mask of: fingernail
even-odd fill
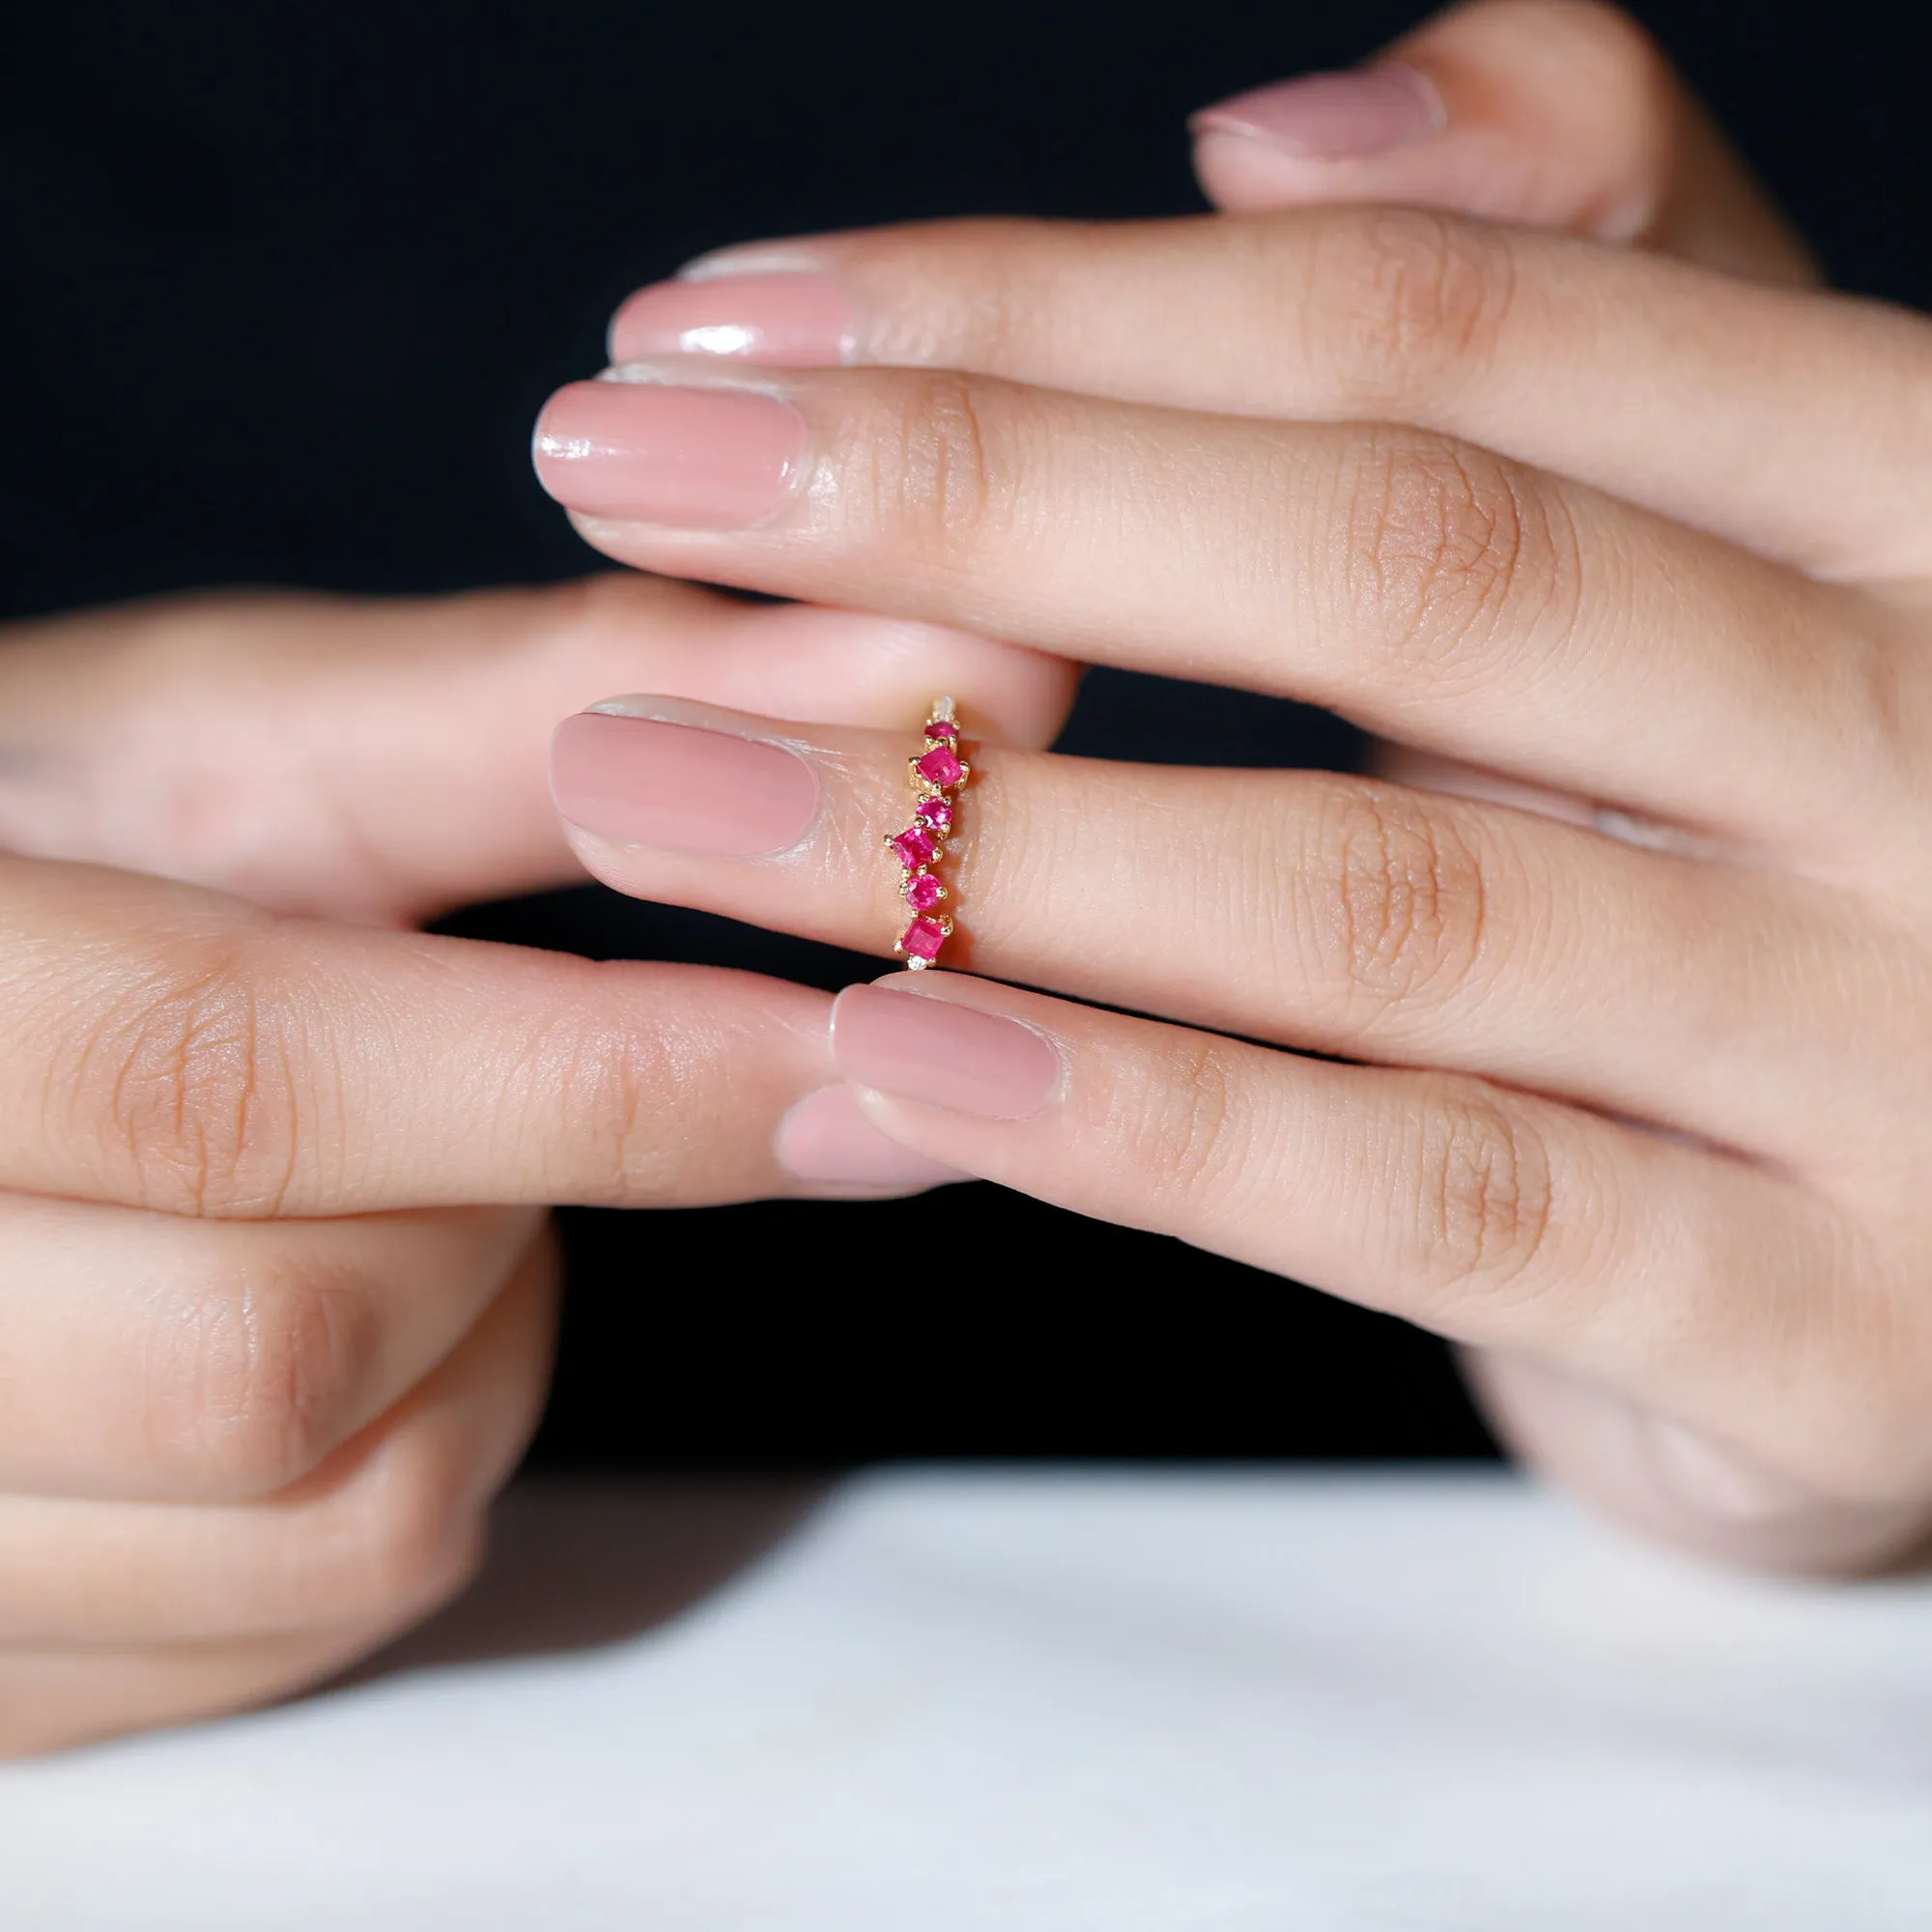
[[[850,360],[854,344],[854,315],[849,298],[838,282],[818,272],[718,273],[652,285],[630,297],[612,319],[609,350],[613,363],[684,353],[727,355],[770,366],[802,367],[838,366]]]
[[[552,740],[551,787],[555,808],[568,823],[601,838],[712,857],[757,857],[787,850],[805,836],[819,810],[817,774],[803,758],[781,746],[687,724],[590,711],[564,720]]]
[[[748,389],[677,386],[647,380],[572,384],[552,396],[537,425],[533,454],[539,481],[554,499],[585,515],[692,528],[746,528],[765,522],[787,505],[804,472],[808,428],[799,411],[781,398]]]
[[[839,1073],[855,1086],[874,1089],[904,1099],[986,1118],[1018,1120],[1037,1113],[1052,1095],[1062,1076],[1059,1055],[1043,1037],[1019,1022],[941,998],[863,985],[848,988],[835,1000],[832,1022],[832,1056]]]
[[[1265,142],[1294,156],[1317,160],[1363,158],[1397,149],[1438,129],[1445,120],[1441,97],[1429,77],[1403,66],[1385,65],[1349,71],[1314,74],[1250,91],[1200,110],[1188,123],[1194,132],[1228,132]]]
[[[820,1184],[886,1188],[914,1188],[962,1180],[972,1177],[890,1141],[861,1114],[852,1088],[840,1085],[822,1088],[805,1096],[786,1113],[774,1139],[774,1152],[781,1165],[799,1179]]]

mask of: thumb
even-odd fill
[[[1815,281],[1812,258],[1644,32],[1629,16],[1595,0],[1471,0],[1435,16],[1359,70],[1267,85],[1207,108],[1194,118],[1196,170],[1210,200],[1232,212],[1370,200],[1425,206],[1648,246],[1736,274],[1777,281]]]
[[[1074,671],[1053,659],[937,627],[810,607],[757,607],[662,580],[615,575],[570,585],[420,600],[358,600],[292,595],[199,596],[14,626],[0,650],[0,845],[34,858],[83,862],[214,887],[276,910],[375,923],[413,923],[454,905],[582,878],[563,840],[547,789],[549,740],[555,723],[614,691],[645,690],[801,719],[915,728],[937,692],[957,691],[994,737],[1037,745],[1055,734],[1070,699]]]

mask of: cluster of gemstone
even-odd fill
[[[931,965],[952,930],[952,922],[935,910],[949,894],[933,868],[941,859],[957,813],[954,793],[969,780],[970,768],[958,757],[959,737],[952,698],[939,698],[923,731],[927,747],[908,760],[916,798],[911,826],[886,837],[885,842],[904,871],[899,893],[915,915],[896,941],[895,949],[914,971]]]

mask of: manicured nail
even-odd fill
[[[848,988],[835,1001],[832,1025],[833,1058],[839,1073],[855,1086],[875,1089],[897,1097],[986,1118],[1023,1119],[1038,1111],[1054,1094],[1062,1075],[1059,1055],[1043,1037],[1019,1022],[941,998],[862,985]]]
[[[537,425],[533,456],[542,487],[566,506],[586,515],[690,528],[744,528],[767,522],[790,501],[804,471],[809,431],[800,412],[781,398],[744,388],[675,386],[650,380],[614,380],[572,384],[552,396]]]
[[[879,1132],[860,1112],[852,1088],[841,1085],[818,1089],[794,1104],[781,1121],[774,1140],[774,1152],[781,1165],[799,1179],[819,1184],[902,1189],[929,1186],[971,1179],[962,1172],[897,1145]]]
[[[1393,64],[1349,71],[1309,75],[1242,93],[1199,111],[1188,124],[1195,132],[1226,132],[1267,143],[1296,157],[1321,161],[1362,158],[1391,151],[1439,129],[1444,120],[1443,102],[1432,80],[1412,70]]]
[[[610,330],[610,354],[613,363],[681,354],[728,355],[770,366],[834,367],[850,360],[855,337],[852,303],[839,283],[818,272],[715,273],[656,284],[634,294],[615,314]]]
[[[785,747],[686,724],[591,710],[563,721],[552,740],[551,787],[555,808],[568,823],[603,838],[706,856],[753,857],[781,852],[798,843],[813,822],[820,802],[817,776],[810,764]]]

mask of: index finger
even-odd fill
[[[1302,421],[1404,422],[1474,442],[1830,578],[1892,577],[1923,568],[1923,409],[1932,338],[1921,318],[1880,304],[1738,279],[1660,255],[1413,208],[1325,206],[1185,219],[1106,224],[1010,220],[928,223],[727,251],[630,298],[611,325],[611,355],[619,365],[685,352],[706,339],[745,339],[771,365],[953,368],[1055,389],[1170,408]],[[796,321],[810,299],[822,305],[816,344]]]
[[[577,958],[456,939],[281,920],[217,895],[117,873],[2,858],[0,874],[0,1187],[190,1214],[257,1219],[489,1203],[697,1206],[808,1190],[777,1161],[772,1145],[789,1107],[833,1080],[825,1041],[829,998],[814,989],[724,970]]]

